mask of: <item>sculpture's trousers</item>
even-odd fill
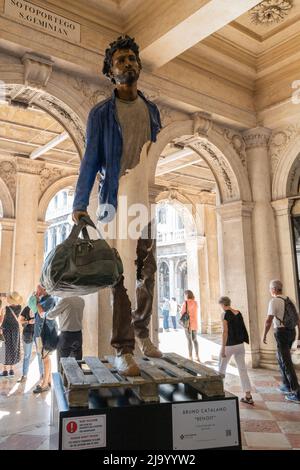
[[[113,327],[111,344],[117,351],[117,355],[134,352],[135,335],[140,338],[145,338],[149,336],[149,325],[151,317],[155,283],[156,263],[156,258],[155,254],[156,248],[156,243],[151,232],[151,221],[143,231],[137,242],[136,253],[137,257],[135,261],[136,269],[136,309],[132,311],[131,303],[124,285],[124,277],[122,276],[119,282],[113,289]]]

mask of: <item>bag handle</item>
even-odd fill
[[[85,240],[90,241],[90,239],[86,226],[90,226],[96,230],[98,234],[101,239],[103,238],[101,233],[89,216],[85,216],[80,218],[78,224],[74,224],[70,233],[66,240],[67,241],[71,243],[73,243],[76,241],[82,231],[83,236]]]

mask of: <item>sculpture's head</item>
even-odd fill
[[[139,46],[135,43],[134,38],[132,38],[127,35],[119,36],[116,41],[112,42],[106,50],[103,67],[103,74],[109,78],[113,84],[132,84],[138,80],[140,72],[142,68],[141,61],[139,55]]]

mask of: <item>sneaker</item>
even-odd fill
[[[277,390],[280,392],[284,394],[288,394],[292,392],[291,391],[289,387],[285,385],[281,385]]]
[[[22,383],[26,381],[27,380],[27,376],[22,375],[18,380],[17,382],[20,383]]]
[[[0,377],[8,377],[8,372],[9,371],[5,370],[1,373],[0,372]]]
[[[299,404],[300,404],[300,397],[295,393],[289,393],[289,394],[285,396],[285,399],[294,403]]]
[[[42,393],[50,390],[50,389],[49,385],[48,385],[44,387],[40,386],[42,385],[37,385],[35,389],[34,388],[33,393],[37,394],[38,393]]]
[[[10,377],[11,376],[14,376],[15,375],[13,370],[11,369],[9,372]]]
[[[130,353],[126,353],[115,358],[115,366],[120,374],[126,376],[139,376],[140,374],[140,370],[134,359],[132,354]]]
[[[148,357],[159,358],[161,358],[163,354],[162,353],[152,342],[149,337],[145,338],[136,338],[136,340],[143,354]]]

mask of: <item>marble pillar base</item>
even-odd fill
[[[277,368],[278,370],[278,363],[276,357],[276,350],[271,350],[265,351],[267,350],[261,350],[260,355],[260,367],[269,369],[273,369]]]
[[[210,322],[201,322],[201,333],[204,334],[221,334],[222,332],[222,326],[220,321],[214,321]]]

